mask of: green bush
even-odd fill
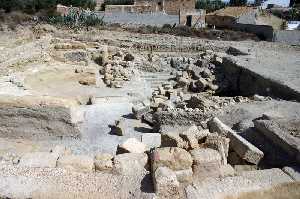
[[[207,13],[224,8],[226,5],[226,3],[225,3],[220,0],[197,0],[195,5],[196,9],[205,9]]]
[[[52,24],[56,24],[66,26],[70,28],[78,28],[94,26],[100,26],[104,25],[103,18],[104,17],[101,17],[92,11],[83,11],[78,13],[77,9],[74,8],[70,10],[70,12],[65,16],[53,16],[48,18],[48,22]]]
[[[6,12],[17,11],[23,11],[31,14],[37,12],[41,10],[54,10],[57,4],[61,4],[66,6],[81,7],[85,9],[89,8],[90,10],[94,10],[96,5],[96,4],[95,0],[0,0],[0,9],[4,9]]]

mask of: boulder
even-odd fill
[[[19,164],[19,166],[25,167],[36,168],[55,168],[56,166],[57,160],[59,156],[59,155],[55,153],[41,152],[32,152],[28,153],[25,153],[21,158]]]
[[[147,146],[147,150],[148,149],[159,147],[161,146],[161,134],[157,133],[143,133],[141,139],[142,139],[142,143],[143,143]]]
[[[125,133],[126,125],[124,120],[116,120],[115,123],[115,125],[112,125],[111,128],[111,134],[117,135],[119,136],[123,136]]]
[[[119,154],[114,157],[114,169],[118,174],[127,175],[136,175],[141,173],[145,171],[146,168],[147,170],[148,164],[148,158],[147,154],[143,153],[125,153],[123,154]]]
[[[167,167],[159,167],[155,170],[154,179],[154,188],[156,195],[160,198],[168,198],[179,199],[179,183],[176,176],[175,172],[170,169]]]
[[[83,155],[67,155],[59,158],[57,162],[57,167],[62,168],[73,171],[84,172],[90,172],[94,171],[94,161],[91,157]]]
[[[176,147],[167,147],[163,148],[158,148],[153,151],[151,155],[152,171],[154,171],[159,167],[167,167],[175,171],[178,170],[183,170],[191,168],[193,161],[191,156],[186,150]]]
[[[132,112],[135,118],[137,119],[141,119],[144,115],[150,111],[150,107],[149,106],[145,106],[141,104],[137,104],[139,105],[134,105],[132,108]]]
[[[104,153],[102,154],[97,154],[95,157],[94,163],[95,165],[95,170],[98,171],[109,171],[113,169],[113,160],[112,162],[113,156],[110,154]]]
[[[146,150],[146,145],[135,138],[130,138],[123,142],[122,144],[118,145],[117,152],[117,154],[126,153],[144,153]]]

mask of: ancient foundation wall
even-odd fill
[[[11,138],[41,139],[60,137],[80,137],[80,133],[78,128],[72,119],[73,110],[76,106],[76,102],[45,97],[21,96],[23,97],[1,96],[0,99],[0,137]]]
[[[280,42],[292,44],[296,44],[300,45],[300,31],[298,30],[291,31],[289,30],[279,30],[274,32],[274,36],[273,41],[278,42]]]
[[[300,93],[285,85],[273,79],[269,79],[251,71],[248,69],[235,63],[232,59],[225,57],[222,64],[223,72],[227,80],[230,84],[229,89],[231,94],[235,95],[239,95],[250,96],[256,94],[267,96],[270,96],[276,98],[280,98],[286,100],[293,100],[300,101]]]

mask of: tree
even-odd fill
[[[243,6],[247,5],[247,0],[230,0],[229,3],[231,6]]]
[[[204,9],[208,12],[213,12],[213,11],[221,9],[225,7],[226,5],[225,3],[220,0],[200,0],[196,1],[196,9]]]

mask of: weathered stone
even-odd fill
[[[291,166],[289,167],[284,167],[282,170],[287,174],[294,180],[299,182],[300,180],[300,167],[298,166]]]
[[[189,149],[193,149],[199,147],[198,140],[205,138],[203,136],[202,138],[203,134],[200,134],[200,132],[197,126],[193,125],[191,126],[179,133],[179,135],[184,141],[188,143],[189,147]]]
[[[95,74],[85,73],[81,73],[81,77],[80,75],[79,80],[78,82],[83,85],[96,85],[96,78]]]
[[[247,49],[242,49],[239,47],[240,48],[231,46],[227,49],[226,53],[232,55],[236,56],[243,55],[249,55],[249,53],[245,50]]]
[[[234,176],[235,174],[235,169],[229,164],[225,164],[227,165],[221,165],[220,170],[220,175],[221,177]]]
[[[192,165],[192,158],[190,154],[185,150],[177,147],[166,147],[164,148],[158,148],[153,151],[151,155],[152,169],[152,171],[154,171],[159,167],[167,167],[173,170],[182,170],[189,169]]]
[[[76,100],[65,99],[61,98],[46,96],[4,96],[2,95],[0,99],[0,137],[30,139],[43,139],[51,137],[80,137],[80,132],[75,120],[76,120],[75,116],[76,108],[79,104]]]
[[[146,113],[145,113],[142,118],[143,120],[143,121],[152,126],[154,125],[153,117],[152,113],[148,113],[150,112]],[[156,109],[158,106],[157,104],[157,106]]]
[[[20,160],[19,166],[25,167],[38,168],[52,168],[56,167],[56,163],[59,156],[57,154],[45,152],[30,152],[32,153],[27,153],[22,156]]]
[[[90,172],[94,171],[94,161],[91,157],[83,155],[67,155],[59,158],[57,162],[57,167],[67,169],[72,171],[85,172]]]
[[[161,146],[164,147],[177,147],[185,149],[187,149],[189,148],[189,144],[179,136],[179,132],[164,132],[162,133],[161,134]]]
[[[227,138],[219,135],[215,133],[207,136],[205,143],[206,146],[213,149],[217,150],[220,154],[222,159],[222,165],[226,165],[227,164],[227,160],[229,148],[229,144],[230,140]]]
[[[277,123],[271,120],[255,120],[254,123],[255,128],[268,138],[271,142],[278,146],[288,154],[291,158],[292,159],[298,161],[299,164],[300,162],[300,158],[299,160],[300,154],[300,140],[297,138],[282,130]]]
[[[141,119],[143,116],[144,115],[150,111],[150,107],[148,106],[146,106],[139,104],[132,107],[132,112],[135,118],[137,119]]]
[[[116,122],[115,120],[115,125],[113,126],[111,126],[111,134],[114,134],[119,136],[123,136],[125,133],[126,125],[124,120],[117,120]]]
[[[223,123],[217,118],[213,118],[213,119],[209,121],[209,127],[211,132],[216,132],[221,135],[228,137],[230,140],[230,148],[232,148],[240,157],[248,162],[255,164],[258,164],[263,157],[264,156],[263,152],[256,147],[245,139],[239,135],[229,127]]]
[[[117,153],[119,154],[124,153],[144,153],[146,150],[146,145],[135,138],[130,138],[123,142],[122,144],[118,145]]]
[[[114,157],[114,167],[115,171],[119,174],[128,175],[136,175],[145,171],[145,167],[147,170],[148,164],[148,156],[144,153],[126,153],[122,154],[119,154]]]
[[[97,154],[95,157],[95,158],[94,162],[96,171],[109,171],[113,169],[113,161],[112,163],[113,156],[110,154],[102,153],[104,154]]]
[[[134,56],[131,54],[128,53],[124,56],[124,60],[127,61],[133,61],[134,60]]]
[[[161,146],[161,134],[157,133],[143,133],[141,139],[142,139],[142,143],[143,143],[147,146],[147,150],[148,149],[159,147]]]
[[[191,169],[181,170],[175,171],[176,176],[178,181],[181,183],[188,183],[192,182],[193,174],[192,168],[189,168]]]
[[[158,196],[160,198],[168,198],[179,199],[179,183],[178,181],[175,173],[167,167],[159,167],[155,170],[154,179],[154,186],[155,192]]]
[[[198,178],[215,177],[221,176],[220,175],[221,161],[221,157],[218,151],[208,148],[199,148],[195,149],[190,151],[190,152],[193,159],[193,171],[194,175]]]

